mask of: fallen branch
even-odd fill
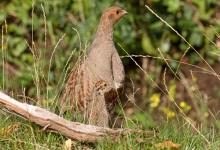
[[[0,104],[1,104],[8,109],[39,125],[43,127],[44,130],[49,129],[51,129],[57,131],[63,135],[75,140],[86,142],[95,142],[105,137],[109,137],[115,139],[116,137],[129,134],[134,133],[142,134],[146,136],[152,136],[156,134],[152,131],[133,130],[131,129],[114,129],[106,128],[90,125],[83,124],[81,123],[68,121],[61,117],[42,108],[24,103],[22,103],[16,100],[1,92],[0,93]]]

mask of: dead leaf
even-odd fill
[[[134,113],[134,109],[132,108],[127,108],[126,111],[127,116],[128,115],[132,115]]]
[[[4,137],[5,138],[9,137],[11,134],[17,131],[18,131],[19,127],[21,124],[20,122],[16,122],[12,124],[7,127],[0,129],[0,135]]]
[[[141,138],[136,138],[136,142],[139,143],[143,143],[145,141]]]
[[[72,148],[72,143],[71,139],[69,139],[65,141],[64,148],[66,150],[71,150]]]
[[[216,47],[219,48],[220,48],[220,40],[218,38],[216,41]]]
[[[160,148],[170,148],[177,149],[182,145],[175,143],[171,142],[173,141],[167,140],[161,143],[155,144],[155,147]]]

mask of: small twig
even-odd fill
[[[44,126],[43,131],[45,131],[50,125],[51,124],[46,124],[48,125]]]

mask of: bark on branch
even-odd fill
[[[144,134],[146,136],[152,136],[156,134],[152,131],[133,130],[131,129],[114,129],[106,128],[90,125],[88,125],[76,122],[72,122],[65,119],[57,115],[42,108],[24,103],[22,103],[16,100],[1,92],[0,93],[0,104],[1,104],[8,109],[43,127],[45,129],[51,129],[57,131],[63,135],[75,140],[86,142],[95,142],[107,136],[108,136],[114,139],[116,137],[132,133]]]

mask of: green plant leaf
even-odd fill
[[[152,42],[148,35],[146,34],[148,33],[144,33],[142,37],[142,47],[145,53],[153,55],[157,54],[156,53],[156,51],[152,44]]]
[[[13,46],[12,50],[12,54],[17,57],[21,55],[22,51],[23,53],[27,47],[27,45],[25,41],[21,38],[14,38],[12,41],[12,45],[13,43],[12,48]]]

